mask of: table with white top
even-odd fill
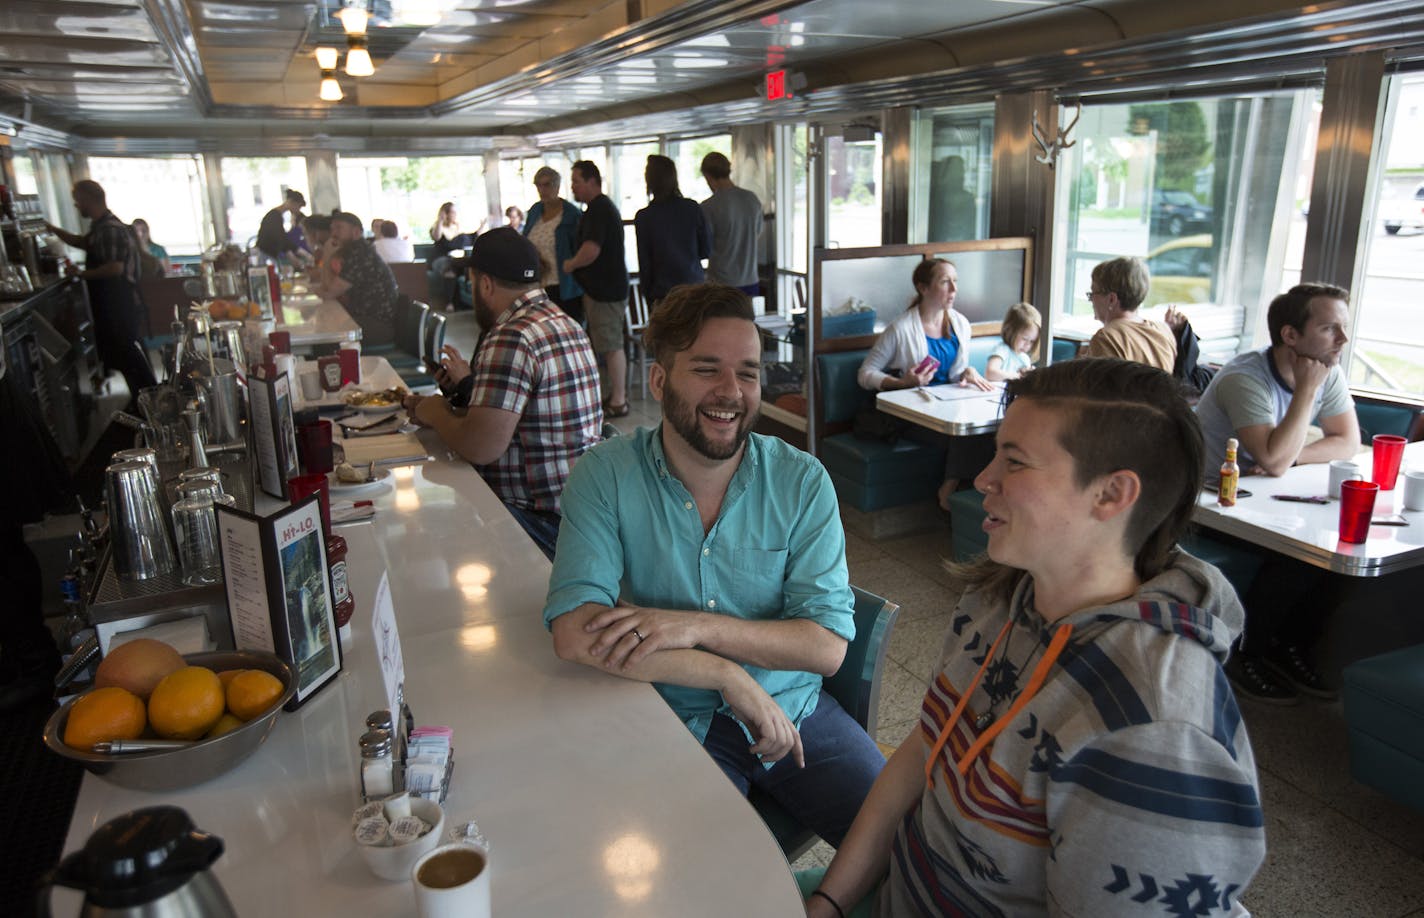
[[[340,303],[334,300],[313,298],[307,299],[299,298],[289,302],[285,301],[273,330],[290,332],[292,348],[310,348],[321,345],[337,345],[361,340],[363,330]]]
[[[368,872],[351,837],[350,815],[359,801],[358,742],[367,713],[386,706],[371,631],[373,602],[381,576],[388,574],[405,662],[407,696],[418,724],[444,724],[454,728],[455,768],[446,808],[447,824],[474,819],[491,844],[493,914],[506,918],[561,916],[802,915],[801,899],[783,855],[767,828],[652,687],[557,659],[540,614],[551,566],[470,465],[452,459],[429,430],[421,433],[438,461],[395,469],[389,484],[370,496],[378,510],[373,521],[337,527],[349,544],[348,571],[357,607],[344,648],[344,672],[297,711],[280,715],[266,744],[236,769],[200,786],[167,793],[131,791],[85,775],[64,848],[74,852],[101,823],[130,809],[164,803],[183,807],[199,827],[223,838],[227,849],[213,868],[240,915],[413,915],[410,882],[384,882]],[[56,889],[56,913],[75,913],[79,896]]]
[[[876,400],[876,409],[948,436],[969,436],[996,431],[1003,417],[1003,383],[995,383],[993,391],[986,392],[976,388],[952,384],[878,392]]]
[[[1408,444],[1395,490],[1378,492],[1373,517],[1378,518],[1399,513],[1408,523],[1404,526],[1371,525],[1366,542],[1357,544],[1339,541],[1339,500],[1324,505],[1274,500],[1273,495],[1328,496],[1328,463],[1296,465],[1280,477],[1254,476],[1240,478],[1240,487],[1252,492],[1227,509],[1218,505],[1215,490],[1202,491],[1192,517],[1196,523],[1326,570],[1357,577],[1377,577],[1424,564],[1424,511],[1402,511],[1404,467],[1424,467],[1424,441]],[[1373,462],[1368,447],[1354,459],[1368,478]]]

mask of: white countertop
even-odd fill
[[[323,344],[339,344],[344,342],[361,340],[362,334],[361,328],[340,303],[334,300],[323,300],[314,305],[283,306],[274,330],[290,332],[293,347],[306,347]]]
[[[963,436],[994,432],[1002,419],[1003,383],[996,383],[994,391],[987,393],[976,388],[950,384],[922,388],[882,391],[877,394],[876,408],[884,412],[935,431],[952,436]]]
[[[1402,511],[1408,526],[1372,526],[1364,544],[1341,543],[1338,536],[1339,500],[1322,505],[1274,500],[1271,495],[1327,496],[1328,463],[1293,466],[1282,477],[1257,476],[1241,477],[1240,487],[1252,492],[1250,497],[1240,498],[1234,508],[1219,507],[1215,492],[1203,490],[1192,518],[1196,523],[1310,564],[1350,576],[1373,577],[1424,564],[1424,511]],[[1401,512],[1403,491],[1403,470],[1394,490],[1378,492],[1373,516],[1378,517]],[[1424,467],[1424,442],[1408,443],[1402,467]],[[1372,467],[1372,451],[1367,447],[1354,459],[1368,478]]]
[[[349,544],[348,567],[357,607],[342,674],[298,711],[281,715],[268,742],[236,770],[199,787],[160,795],[128,790],[85,775],[64,850],[75,851],[104,820],[136,807],[168,802],[185,808],[198,826],[223,838],[227,848],[214,870],[240,915],[412,915],[409,883],[387,883],[369,874],[350,837],[349,818],[358,801],[358,740],[366,713],[385,705],[370,633],[373,598],[382,572],[389,571],[407,674],[407,694],[417,722],[454,727],[456,761],[446,823],[475,819],[492,846],[493,912],[502,918],[564,916],[801,915],[800,897],[785,861],[768,830],[652,688],[558,660],[540,616],[550,565],[468,463],[440,461],[394,470],[393,486],[371,495],[379,511],[372,522],[338,527]],[[55,891],[56,914],[76,911],[78,894]],[[432,454],[447,455],[432,439]]]

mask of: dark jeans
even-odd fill
[[[806,765],[799,769],[789,755],[767,769],[749,750],[750,745],[739,724],[726,715],[715,715],[703,746],[744,796],[753,785],[773,798],[792,815],[834,847],[838,848],[886,760],[862,727],[844,711],[836,701],[822,689],[815,711],[801,723],[800,732]]]
[[[518,507],[505,501],[506,507],[544,554],[552,561],[554,556],[561,518],[560,514],[548,511],[540,511]]]
[[[1256,656],[1266,655],[1276,647],[1294,645],[1309,649],[1324,630],[1326,619],[1340,599],[1340,576],[1267,550],[1262,567],[1242,599],[1247,614],[1241,642],[1241,651]]]

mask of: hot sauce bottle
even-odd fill
[[[1218,502],[1220,506],[1226,507],[1235,506],[1240,473],[1237,461],[1238,440],[1234,438],[1229,438],[1226,443],[1225,461],[1221,464],[1218,492]]]

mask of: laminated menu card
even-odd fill
[[[297,690],[287,709],[293,711],[340,672],[342,665],[318,496],[314,495],[264,518],[225,506],[215,506],[226,592],[235,649],[270,651],[290,663],[297,676]]]
[[[291,379],[284,372],[271,379],[249,378],[249,403],[259,486],[265,493],[283,500],[289,499],[288,480],[299,472],[292,404]]]

